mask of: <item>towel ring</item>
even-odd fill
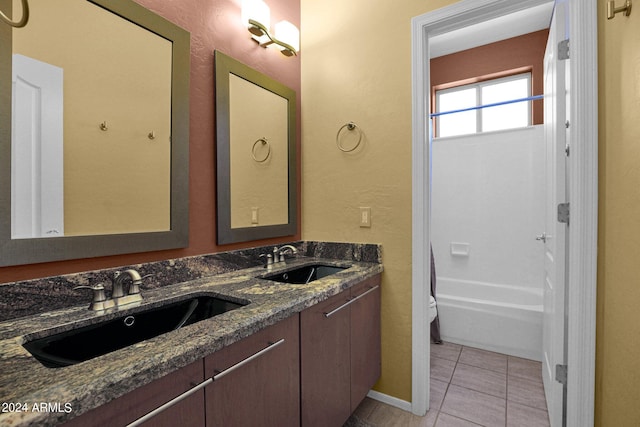
[[[337,146],[341,151],[346,152],[351,152],[358,148],[361,143],[363,134],[362,132],[354,122],[348,122],[339,129],[336,135],[336,142]],[[349,149],[344,148],[340,142],[340,134],[345,128],[350,131],[357,129],[359,136],[358,140],[354,147]]]
[[[253,160],[259,163],[263,163],[264,162],[270,157],[271,148],[268,140],[264,137],[255,141],[252,147],[251,153]],[[263,146],[266,145],[268,150],[266,155],[262,160],[258,160],[255,155],[255,152],[256,146],[260,141]]]
[[[29,9],[28,0],[22,0],[21,2],[23,10],[23,14],[22,18],[18,21],[13,21],[6,15],[0,10],[0,20],[10,26],[16,28],[20,28],[24,27],[28,23],[29,17]]]

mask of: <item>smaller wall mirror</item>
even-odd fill
[[[297,229],[296,174],[296,102],[295,91],[216,50],[215,55],[217,162],[217,207],[218,244],[224,244],[291,235],[295,234]]]

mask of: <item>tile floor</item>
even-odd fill
[[[408,427],[548,427],[549,423],[542,382],[540,362],[505,355],[444,342],[442,345],[431,345],[431,382],[430,409],[425,417],[420,417],[371,399],[366,398],[345,426]]]

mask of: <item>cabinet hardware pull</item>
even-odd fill
[[[351,298],[345,303],[329,312],[323,313],[326,318],[327,318],[358,300],[363,297],[370,293],[379,288],[379,285],[376,285],[361,294],[355,297]]]
[[[213,378],[209,378],[196,386],[188,390],[167,402],[141,417],[126,426],[129,427],[136,427],[147,421],[151,418],[160,413],[179,402],[183,400],[192,394],[208,385],[213,382]]]
[[[213,381],[218,380],[224,376],[230,373],[240,367],[259,357],[265,353],[273,349],[283,343],[284,343],[285,339],[283,338],[278,341],[271,343],[266,347],[245,359],[218,373],[211,378]]]
[[[263,349],[223,371],[206,380],[181,394],[127,425],[126,427],[136,427],[147,421],[156,415],[188,397],[192,394],[226,375],[245,364],[280,345],[286,340],[283,338],[276,342],[271,343]]]

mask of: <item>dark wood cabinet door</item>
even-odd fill
[[[343,307],[349,300],[350,291],[345,291],[300,313],[301,349],[301,365],[302,427],[341,427],[351,414],[350,401],[350,310],[348,305]]]
[[[381,325],[380,306],[381,302],[380,275],[376,275],[351,288],[351,296],[355,299],[351,306],[351,412],[355,410],[379,378],[381,373]]]
[[[207,416],[206,425],[210,427],[234,427],[255,426],[276,427],[299,426],[300,419],[299,346],[299,318],[297,314],[276,324],[254,334],[205,358],[205,376],[209,378],[222,372],[228,372],[205,388],[206,412]],[[229,369],[241,363],[236,369]]]
[[[203,362],[201,359],[173,373],[167,375],[73,419],[66,423],[64,427],[124,426],[134,421],[195,386],[203,382]],[[201,389],[160,413],[147,421],[142,425],[146,427],[203,427],[205,422],[204,391]]]

